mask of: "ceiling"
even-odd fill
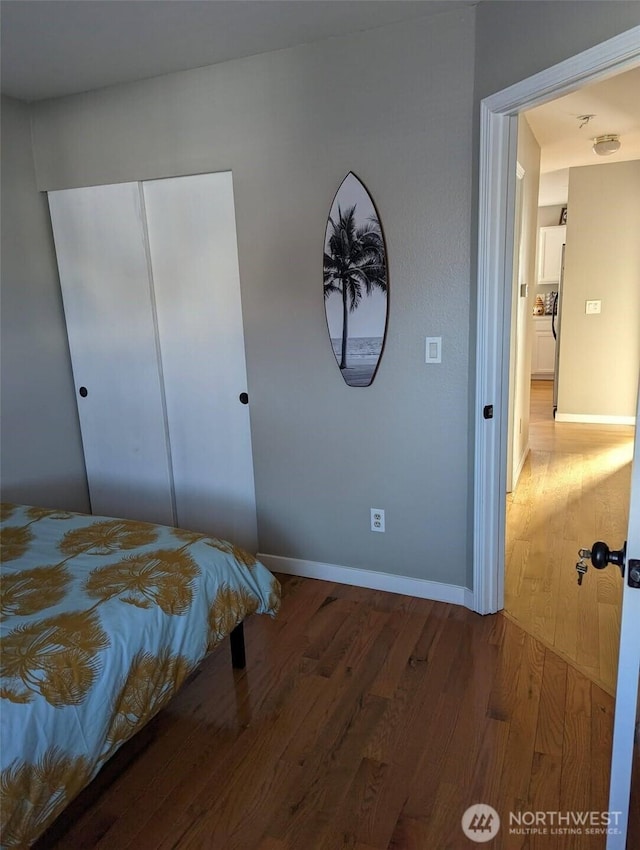
[[[541,174],[540,205],[563,204],[567,201],[569,167],[574,167],[640,159],[640,67],[581,88],[577,91],[526,112],[526,117],[541,148]],[[618,152],[606,157],[599,157],[591,150],[594,137],[606,134],[620,134],[621,147]],[[593,115],[587,122],[580,116]]]
[[[1,92],[28,102],[56,97],[208,65],[434,14],[476,4],[480,0],[143,0],[135,3],[110,0],[4,0],[0,3],[1,33]]]
[[[476,5],[481,0],[139,0],[135,3],[117,0],[0,0],[1,42],[1,89],[3,93],[28,102],[71,94],[221,62],[422,17],[444,13],[459,7]],[[540,205],[566,204],[569,167],[640,158],[640,68],[589,86],[525,113],[542,150]],[[591,148],[592,138],[607,133],[620,133],[622,145],[618,153],[606,158],[596,157]],[[581,128],[578,116],[594,114]]]

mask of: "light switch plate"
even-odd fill
[[[587,300],[585,303],[585,313],[589,315],[597,314],[601,314],[601,300]]]
[[[426,337],[425,354],[425,362],[428,364],[437,364],[441,363],[442,341],[442,337]]]

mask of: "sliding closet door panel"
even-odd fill
[[[164,378],[178,523],[185,527],[223,537],[255,551],[257,543],[255,497],[250,428],[249,407],[239,401],[239,395],[247,390],[232,178],[229,172],[150,181],[143,184]]]
[[[73,369],[92,509],[95,513],[173,524],[174,518],[165,411],[158,364],[157,339],[151,293],[140,185],[133,183],[49,192],[49,199]]]

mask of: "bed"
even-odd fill
[[[104,763],[166,704],[197,665],[224,638],[233,632],[234,664],[243,666],[244,647],[239,633],[243,619],[251,613],[276,614],[280,600],[279,582],[254,557],[225,541],[180,529],[134,521],[3,503],[0,518],[2,544],[0,725],[1,741],[2,847],[29,847],[96,774]]]

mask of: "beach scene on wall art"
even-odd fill
[[[364,186],[351,171],[339,187],[331,207],[325,233],[323,278],[325,311],[330,340],[337,364],[347,386],[368,387],[374,379],[383,349],[386,332],[388,309],[388,280],[386,251],[381,223],[372,199]]]

